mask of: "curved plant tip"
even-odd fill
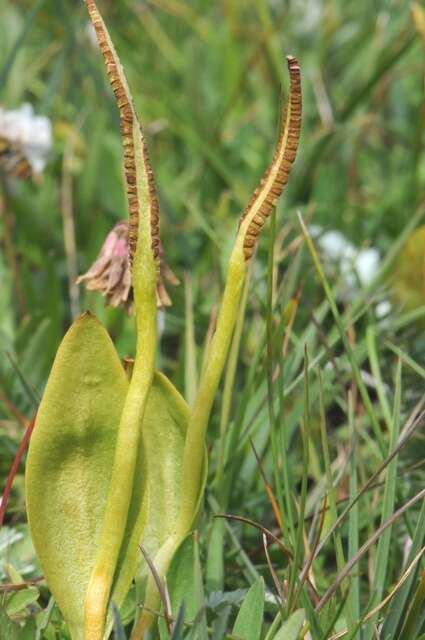
[[[259,185],[255,191],[242,215],[238,232],[238,242],[242,243],[245,260],[249,260],[253,255],[259,234],[281,195],[287,183],[292,165],[296,157],[300,136],[302,103],[300,69],[297,58],[293,56],[286,56],[290,79],[290,86],[288,104],[282,116],[279,137],[272,162],[266,171]]]
[[[95,0],[85,0],[90,18],[94,27],[99,46],[105,62],[107,74],[119,109],[120,126],[124,149],[124,164],[129,213],[129,228],[128,233],[129,259],[132,266],[133,286],[147,285],[147,280],[151,279],[154,271],[156,273],[157,291],[159,306],[168,306],[170,301],[160,277],[160,268],[161,246],[159,234],[159,205],[155,180],[148,154],[148,150],[142,127],[135,110],[130,90],[120,61],[106,27],[94,1]]]
[[[272,162],[244,212],[239,226],[234,248],[230,260],[225,289],[215,332],[209,352],[207,363],[203,373],[193,407],[188,417],[188,424],[181,459],[181,477],[178,481],[180,496],[179,507],[174,518],[167,521],[171,528],[153,559],[156,572],[161,579],[165,577],[171,562],[181,544],[193,527],[201,505],[205,484],[206,461],[205,454],[205,434],[212,406],[225,363],[238,312],[239,302],[247,268],[247,262],[252,257],[259,232],[286,185],[291,167],[295,159],[300,134],[301,114],[301,98],[300,71],[297,59],[289,55],[288,62],[290,85],[288,105],[282,120],[279,137]],[[160,601],[155,581],[149,577],[145,593],[144,603],[145,607],[132,633],[132,640],[142,640],[153,621],[152,609],[157,610]]]

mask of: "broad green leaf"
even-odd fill
[[[297,640],[304,623],[305,617],[305,613],[303,609],[299,609],[292,613],[291,615],[285,622],[278,632],[274,637],[273,640]]]
[[[263,622],[264,602],[264,580],[261,578],[251,586],[243,602],[236,619],[233,629],[232,634],[243,640],[259,640],[261,636],[261,631]]]
[[[81,638],[85,595],[99,541],[100,527],[104,513],[114,455],[116,437],[121,412],[128,387],[128,380],[107,333],[94,317],[86,315],[74,323],[61,344],[40,407],[30,448],[27,466],[27,498],[29,519],[35,546],[50,588],[75,638]],[[142,427],[142,445],[139,449],[130,508],[111,600],[120,606],[134,576],[139,556],[139,545],[146,517],[143,498],[145,470],[148,463],[150,501],[149,520],[143,542],[154,559],[162,546],[166,548],[164,569],[165,573],[177,547],[169,544],[177,518],[181,492],[181,462],[189,409],[183,399],[164,376],[157,373],[150,391]]]
[[[72,325],[59,347],[38,413],[30,445],[26,470],[26,485],[28,517],[35,548],[48,584],[69,626],[73,638],[81,638],[85,595],[99,539],[113,462],[117,429],[123,404],[128,387],[126,375],[107,332],[93,316],[85,314]]]
[[[157,552],[174,532],[175,528],[175,523],[178,517],[181,491],[181,469],[187,423],[189,416],[189,408],[186,402],[164,375],[157,373],[149,398],[149,411],[145,414],[142,431],[143,443],[147,458],[150,497],[148,522],[143,537],[143,544],[150,556],[154,558]]]
[[[29,588],[16,591],[9,596],[7,601],[6,610],[7,615],[13,616],[21,612],[29,605],[35,603],[38,599],[40,594],[38,589],[34,587],[29,587]]]
[[[151,389],[143,422],[142,433],[143,451],[147,461],[149,496],[148,520],[142,538],[143,544],[161,579],[166,575],[173,557],[185,538],[175,534],[180,511],[182,484],[182,462],[189,412],[188,405],[169,380],[163,375],[157,372]],[[149,609],[158,610],[160,606],[160,599],[156,585],[148,568],[144,564],[139,582],[145,588],[144,603]],[[134,638],[142,637],[143,630],[151,624],[152,616],[146,609],[141,615],[138,625],[140,631],[134,632]],[[203,465],[202,483],[198,490],[198,511],[206,480],[207,467],[205,454]]]

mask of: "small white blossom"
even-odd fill
[[[387,300],[383,300],[377,304],[375,310],[377,319],[378,318],[382,318],[386,316],[391,312],[392,308],[392,307],[391,303]]]
[[[0,107],[0,135],[19,147],[35,173],[40,173],[44,169],[48,155],[52,146],[52,125],[50,119],[44,116],[35,115],[32,106],[26,102],[18,109],[9,111]]]
[[[92,47],[97,48],[98,46],[97,38],[95,29],[93,25],[89,20],[85,25],[84,34],[87,39]]]
[[[356,248],[341,232],[332,230],[323,233],[320,227],[314,225],[310,227],[310,232],[313,237],[317,239],[317,243],[326,259],[340,263],[341,272],[349,285],[355,285],[355,279],[352,274],[355,272],[362,285],[365,286],[373,280],[379,269],[380,258],[378,250],[374,248],[360,249]]]
[[[362,284],[366,285],[372,281],[378,272],[380,260],[379,253],[375,248],[362,249],[358,252],[354,262],[354,266],[357,273]]]

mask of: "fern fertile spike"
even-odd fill
[[[272,161],[242,215],[238,232],[243,232],[243,249],[245,260],[249,260],[253,255],[259,234],[266,220],[275,206],[287,183],[290,171],[296,156],[300,136],[302,105],[300,68],[297,59],[293,56],[287,56],[287,61],[290,80],[290,87],[288,104],[281,121],[281,128],[278,141]]]
[[[158,259],[160,254],[159,225],[159,205],[155,180],[148,155],[148,151],[142,128],[138,120],[131,96],[123,70],[101,17],[93,0],[86,0],[89,15],[95,30],[99,46],[105,62],[108,77],[117,102],[120,118],[120,126],[124,149],[124,167],[129,209],[129,232],[130,260],[132,264],[136,250],[139,231],[139,222],[141,203],[138,183],[136,151],[134,140],[134,131],[139,136],[143,159],[144,177],[148,189],[151,244],[154,260]]]

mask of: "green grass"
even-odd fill
[[[301,147],[288,189],[263,237],[246,286],[224,378],[208,431],[209,475],[205,505],[198,534],[172,566],[168,583],[174,629],[160,622],[160,638],[256,640],[354,638],[362,640],[418,640],[425,635],[424,543],[425,535],[423,403],[425,308],[402,308],[395,302],[392,270],[405,240],[424,219],[424,48],[406,4],[394,0],[303,2],[176,0],[98,0],[129,78],[147,135],[162,208],[161,231],[166,259],[183,284],[172,292],[173,306],[167,311],[158,364],[190,400],[195,394],[237,221],[271,155],[278,121],[281,88],[286,91],[284,55],[293,53],[300,59],[303,81],[304,120]],[[31,101],[36,112],[52,118],[55,145],[41,181],[0,180],[0,473],[3,486],[25,429],[42,393],[59,341],[72,319],[62,210],[64,186],[71,186],[78,272],[87,270],[112,224],[126,215],[117,113],[98,53],[89,42],[84,4],[60,0],[0,2],[0,104],[10,109]],[[0,639],[64,640],[70,637],[44,582],[16,587],[41,576],[26,526],[22,464],[16,477],[0,537]],[[381,254],[380,272],[367,286],[347,285],[340,270],[311,238],[310,224],[341,231],[357,246],[375,246]],[[107,327],[122,357],[134,355],[133,321],[122,311],[105,308],[99,296],[80,289],[77,307],[95,312]],[[138,597],[133,589],[122,609],[115,613],[115,638],[129,637]],[[380,318],[375,305],[382,299],[394,300],[390,314]],[[250,616],[263,611],[260,636]],[[63,163],[72,148],[70,165]]]

